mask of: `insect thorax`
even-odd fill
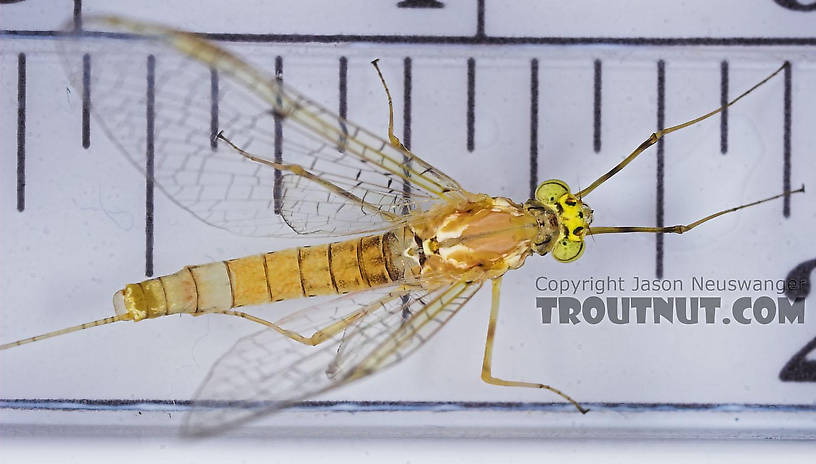
[[[511,269],[519,268],[531,253],[539,228],[536,218],[521,205],[500,197],[494,198],[484,195],[474,195],[465,201],[447,204],[429,212],[411,226],[421,244],[423,277],[442,276],[446,279],[482,280],[496,277]]]
[[[538,224],[538,233],[532,245],[533,251],[540,255],[544,255],[551,251],[560,235],[561,229],[558,212],[552,206],[541,203],[535,200],[529,200],[524,203],[523,207],[526,212],[535,218]]]

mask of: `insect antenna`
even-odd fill
[[[4,350],[26,344],[62,335],[94,327],[105,325],[124,320],[128,320],[129,315],[125,314],[126,315],[117,315],[78,325],[50,332],[32,337],[19,340],[6,344],[0,345],[0,350]]]
[[[710,215],[688,224],[665,227],[590,227],[586,235],[594,235],[616,233],[635,233],[639,232],[654,233],[673,233],[682,234],[708,221],[725,214],[735,212],[742,209],[757,205],[777,199],[781,197],[797,193],[805,193],[805,188],[803,184],[799,189],[786,191],[780,194],[760,200],[719,211]]]
[[[782,66],[758,83],[724,105],[708,113],[686,122],[665,129],[659,130],[651,134],[650,137],[640,144],[634,151],[618,164],[596,180],[586,188],[577,193],[578,199],[583,198],[596,188],[620,171],[645,150],[656,143],[661,138],[667,134],[684,128],[702,121],[723,111],[771,79],[791,64],[786,61]]]

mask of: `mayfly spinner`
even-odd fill
[[[136,166],[175,203],[206,223],[241,235],[271,237],[315,236],[347,238],[327,244],[301,247],[184,268],[177,273],[127,285],[114,296],[115,316],[2,345],[3,349],[114,322],[150,319],[173,314],[219,314],[243,318],[267,327],[238,341],[214,366],[197,393],[186,429],[193,433],[216,430],[352,382],[399,361],[437,332],[488,281],[492,286],[492,302],[481,376],[489,384],[545,389],[563,397],[583,413],[587,410],[566,394],[549,385],[496,378],[492,375],[491,360],[503,274],[522,265],[531,254],[551,255],[559,262],[572,262],[583,254],[587,236],[616,233],[683,233],[721,215],[802,191],[805,187],[711,214],[690,224],[667,227],[593,227],[593,210],[585,203],[586,197],[665,135],[707,119],[749,94],[781,71],[786,64],[724,106],[690,121],[653,133],[625,159],[577,193],[559,179],[540,183],[533,198],[523,202],[471,192],[409,151],[394,134],[391,98],[380,70],[376,67],[389,101],[388,139],[383,139],[320,106],[228,52],[191,34],[152,24],[108,17],[84,22],[115,31],[114,38],[129,47],[129,53],[112,53],[108,43],[95,56],[93,77],[94,112],[101,127]],[[300,310],[273,323],[245,312],[241,308],[318,295],[342,295],[329,302]],[[100,39],[66,40],[65,46],[86,52]],[[133,60],[133,50],[148,50],[146,60]],[[299,349],[298,343],[317,347]]]

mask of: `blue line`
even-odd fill
[[[574,407],[567,403],[509,402],[406,401],[307,401],[292,405],[289,409],[323,412],[456,412],[467,411],[574,412]],[[25,410],[98,411],[140,411],[179,412],[188,411],[193,408],[193,401],[156,400],[81,400],[59,399],[0,399],[0,409]],[[704,411],[733,413],[740,412],[816,412],[816,404],[766,404],[744,403],[621,403],[597,402],[595,403],[581,403],[594,411],[629,412],[700,412]],[[229,408],[255,409],[262,410],[274,406],[274,402],[237,402],[231,403],[222,402],[198,407],[205,407],[214,409]]]

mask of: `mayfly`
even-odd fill
[[[544,389],[557,394],[583,412],[588,411],[568,395],[547,384],[496,378],[492,373],[491,362],[503,274],[522,265],[531,254],[552,255],[557,262],[572,262],[583,254],[587,236],[617,233],[684,233],[716,217],[804,190],[805,187],[717,212],[688,224],[668,227],[593,227],[593,211],[585,202],[586,197],[667,134],[705,120],[738,101],[781,71],[783,66],[721,108],[681,124],[653,133],[622,161],[585,188],[574,193],[565,182],[555,179],[540,183],[533,198],[522,203],[465,190],[459,183],[410,152],[394,134],[393,106],[386,82],[375,60],[374,65],[387,95],[389,114],[387,138],[381,138],[326,109],[226,51],[188,32],[114,17],[86,19],[85,26],[102,26],[130,49],[126,53],[113,53],[107,44],[94,53],[94,74],[86,83],[66,63],[72,82],[93,86],[93,111],[100,125],[139,170],[179,206],[206,223],[240,235],[260,237],[345,237],[338,241],[186,267],[176,273],[127,285],[114,295],[114,316],[0,346],[4,349],[89,328],[122,321],[139,321],[175,314],[217,314],[243,318],[266,327],[260,332],[240,339],[212,368],[199,390],[186,426],[190,433],[216,431],[363,378],[406,357],[441,329],[487,281],[492,284],[492,300],[481,377],[489,384]],[[247,313],[242,308],[319,295],[338,295],[334,300],[298,311],[274,322]],[[66,46],[90,53],[87,42],[72,39]],[[133,59],[133,50],[147,50],[145,61]]]

